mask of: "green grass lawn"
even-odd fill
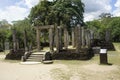
[[[114,46],[116,51],[120,52],[120,43],[113,43]]]

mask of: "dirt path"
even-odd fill
[[[3,60],[5,56],[4,55],[0,55],[0,80],[97,80],[120,80],[120,64],[118,59],[120,59],[118,55],[116,56],[118,57],[112,56],[110,54],[109,58],[112,59],[109,61],[113,61],[114,64],[111,66],[103,65],[99,65],[98,62],[98,56],[90,60],[86,61],[54,61],[54,63],[52,64],[47,65],[43,64],[25,65],[20,64],[20,62],[18,61],[7,61]],[[114,59],[116,60],[113,60]],[[117,62],[118,61],[118,64]]]
[[[50,65],[39,64],[31,65],[33,64],[29,65],[23,65],[19,63],[21,62],[7,62],[5,61],[4,63],[3,59],[1,62],[0,60],[0,80],[53,80],[51,77],[51,73],[50,71],[55,68],[63,68],[65,67],[61,64],[54,65],[50,64]]]

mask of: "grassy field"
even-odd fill
[[[116,51],[120,52],[120,43],[113,43],[114,46]]]
[[[119,77],[120,73],[120,51],[119,53],[120,49],[120,43],[114,43],[114,44],[116,51],[110,51],[106,52],[108,53],[108,63],[109,63],[113,64],[111,66],[109,65],[100,65],[100,61],[99,54],[95,55],[91,60],[82,61],[76,60],[58,60],[54,61],[54,64],[63,64],[67,67],[63,69],[59,68],[54,69],[51,71],[54,76],[51,77],[54,77],[54,80],[97,80],[95,79],[100,80],[120,80],[120,75]]]
[[[63,64],[67,67],[63,69],[59,68],[56,68],[52,70],[51,71],[53,76],[51,77],[54,77],[54,80],[96,80],[96,76],[97,78],[97,80],[119,80],[120,78],[120,61],[119,63],[120,59],[120,52],[114,51],[108,51],[108,62],[112,64],[111,66],[109,65],[100,65],[99,59],[99,55],[95,55],[91,60],[82,61],[76,60],[69,60],[71,61],[64,60],[60,61],[62,60],[59,61],[59,60],[54,61],[54,64]]]

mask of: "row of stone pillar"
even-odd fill
[[[64,30],[63,32],[65,33],[63,34],[64,35],[64,45],[62,44],[63,42],[62,42],[63,40],[62,40],[62,28],[59,26],[57,28],[56,27],[54,32],[54,28],[48,28],[49,31],[49,47],[50,47],[50,52],[53,52],[54,51],[54,42],[56,47],[56,50],[58,52],[63,49],[63,45],[66,50],[68,48],[69,42],[68,40],[70,39],[68,38],[68,32],[66,28]],[[41,50],[41,46],[40,46],[41,44],[40,44],[40,32],[41,32],[41,29],[38,28],[36,29],[36,37],[37,37],[37,48],[39,52]],[[54,36],[56,37],[54,38]],[[55,39],[55,40],[54,40]]]
[[[67,49],[69,44],[69,36],[67,28],[64,28],[63,30],[64,40],[63,40],[62,39],[62,29],[59,25],[56,29],[55,27],[55,31],[54,30],[53,28],[49,28],[49,43],[50,51],[53,52],[54,50],[54,42],[55,44],[57,53],[58,52],[63,49],[63,47],[64,45],[64,49]],[[73,30],[72,28],[72,43],[73,47],[76,47],[76,51],[79,52],[80,52],[81,48],[90,47],[91,39],[90,35],[91,35],[89,30],[85,29],[84,28],[84,27],[77,26],[77,28],[76,26]],[[37,46],[39,52],[41,48],[40,45],[40,29],[36,29],[37,31]],[[55,41],[54,38],[54,34],[55,36]],[[62,43],[63,43],[65,44],[63,45]],[[64,41],[65,42],[61,42],[63,41]],[[55,34],[53,33],[55,32]]]
[[[79,53],[82,48],[87,48],[85,47],[89,48],[91,43],[91,37],[90,36],[92,35],[89,30],[85,29],[84,27],[78,26],[72,29],[72,46],[75,47],[76,47],[76,52],[78,52]]]

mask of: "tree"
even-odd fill
[[[120,42],[120,17],[113,17],[109,24],[108,25],[111,31],[112,41],[119,42]]]
[[[38,26],[42,25],[51,24],[49,22],[52,22],[50,21],[51,19],[48,21],[47,18],[48,20],[48,15],[50,11],[51,7],[53,4],[54,3],[46,0],[42,0],[44,1],[40,1],[39,4],[32,8],[30,13],[29,16],[29,17],[31,21],[34,25],[34,26]]]
[[[0,21],[0,29],[9,29],[11,26],[8,22],[7,20],[3,19],[4,20]]]
[[[102,34],[103,29],[102,31],[101,26],[101,22],[98,20],[95,20],[87,22],[86,21],[86,25],[89,27],[86,27],[94,32],[94,37],[95,39],[99,39],[99,37],[102,37],[103,32]],[[100,35],[100,34],[101,34],[102,35]]]
[[[35,45],[35,31],[34,28],[31,26],[29,19],[26,18],[27,19],[16,21],[13,22],[13,28],[16,30],[17,33],[16,33],[17,38],[21,48],[22,48],[24,47],[24,42],[25,40],[24,40],[26,38],[27,39],[27,48],[30,44]],[[26,32],[26,36],[22,36],[25,35],[25,32]],[[27,37],[27,38],[26,37]]]
[[[53,6],[51,7],[53,8],[51,12],[51,14],[55,15],[54,16],[55,22],[58,26],[61,24],[61,21],[63,25],[64,24],[68,26],[76,26],[78,24],[82,24],[83,23],[83,19],[84,5],[81,1],[82,0],[57,0]]]
[[[1,47],[4,51],[4,45],[5,41],[9,41],[10,35],[11,37],[10,29],[11,25],[9,24],[7,20],[4,20],[0,21],[0,49]]]
[[[42,0],[44,1],[39,2],[39,4],[32,8],[30,13],[29,17],[34,24],[35,25],[42,25],[51,24],[55,24],[55,23],[59,26],[61,23],[64,24],[71,26],[73,25],[74,26],[77,24],[81,24],[83,23],[83,19],[84,5],[81,1],[82,0],[55,0],[52,2],[51,2],[47,0]]]
[[[98,16],[102,19],[103,18],[111,18],[112,16],[112,14],[110,13],[102,13]]]

